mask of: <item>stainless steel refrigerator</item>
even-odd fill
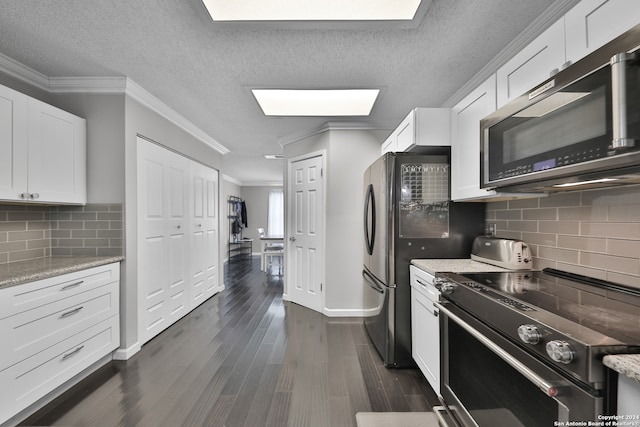
[[[411,355],[411,297],[409,275],[409,260],[419,258],[469,258],[473,238],[484,233],[484,203],[450,203],[450,147],[429,147],[418,153],[386,153],[368,168],[364,176],[364,264],[362,273],[364,281],[364,324],[371,339],[387,367],[409,367],[414,365]]]

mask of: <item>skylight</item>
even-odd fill
[[[379,20],[413,20],[422,0],[276,0],[238,0],[234,1],[222,0],[202,0],[205,6],[214,21],[356,21]]]
[[[253,89],[252,92],[265,115],[270,116],[368,116],[371,111],[379,93],[379,89],[339,89],[326,90],[304,89]]]

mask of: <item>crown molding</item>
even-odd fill
[[[241,186],[242,186],[242,182],[232,177],[225,174],[222,175],[223,180],[236,185]]]
[[[204,142],[223,155],[229,153],[230,150],[228,149],[188,120],[132,80],[127,77],[126,86],[126,94],[135,100],[154,111],[166,119],[170,121],[196,138]]]
[[[0,53],[0,71],[20,80],[53,94],[74,93],[97,94],[114,93],[127,95],[206,144],[223,155],[229,153],[228,149],[177,112],[129,78],[124,76],[74,77],[48,77]]]
[[[240,185],[243,187],[280,187],[284,186],[283,181],[263,181],[265,182],[259,181],[251,181],[247,182],[242,182]]]
[[[54,94],[71,93],[126,93],[127,82],[127,78],[123,76],[103,76],[99,77],[49,77],[49,91]]]
[[[279,138],[277,140],[281,147],[282,147],[325,132],[335,130],[385,130],[375,126],[367,122],[326,122],[313,129],[289,134]]]
[[[0,71],[12,77],[25,82],[39,89],[49,91],[49,78],[43,74],[36,71],[3,54],[0,53]]]

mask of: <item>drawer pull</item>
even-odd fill
[[[84,281],[82,280],[75,282],[67,285],[61,288],[61,291],[63,291],[71,289],[81,285]]]
[[[423,287],[425,287],[425,288],[429,286],[429,285],[421,280],[416,278],[415,281]]]
[[[70,352],[66,354],[63,355],[61,359],[63,361],[75,355],[81,351],[84,347],[84,345],[81,345]]]
[[[58,318],[63,319],[72,315],[76,314],[82,310],[83,308],[83,306],[81,306],[76,308],[61,314]]]

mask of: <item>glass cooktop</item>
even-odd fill
[[[640,344],[640,290],[583,276],[574,275],[549,269],[544,271],[473,273],[465,273],[461,275],[487,287],[496,290],[512,299],[523,303],[528,306],[548,311],[623,342]],[[519,308],[511,303],[507,303],[512,307]],[[560,278],[556,273],[563,274]]]

